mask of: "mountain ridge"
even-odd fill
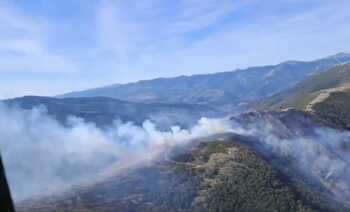
[[[303,81],[300,82],[290,89],[264,99],[253,104],[252,109],[255,110],[284,110],[293,109],[302,110],[310,113],[335,125],[336,126],[341,128],[350,129],[350,116],[349,109],[347,106],[350,102],[350,64],[341,64],[343,65],[338,65],[328,70],[309,77]]]
[[[289,211],[349,211],[348,205],[337,200],[331,193],[332,189],[337,189],[336,185],[329,184],[337,175],[328,178],[323,172],[316,170],[299,170],[298,162],[293,161],[289,156],[271,154],[259,144],[258,138],[244,136],[236,134],[214,135],[206,141],[202,140],[194,141],[188,146],[177,149],[168,157],[147,165],[123,171],[105,181],[85,187],[80,187],[70,192],[60,195],[25,201],[18,204],[18,211],[126,211],[184,211]],[[247,127],[259,120],[278,128],[275,132],[282,137],[290,138],[295,136],[312,134],[314,128],[318,127],[307,115],[295,110],[286,112],[277,112],[251,113],[236,117],[231,119],[244,121],[243,126]],[[309,172],[325,182],[311,180],[303,171]],[[321,153],[329,157],[335,156],[334,152],[323,149]],[[313,168],[317,168],[318,164],[311,161]]]
[[[134,102],[152,102],[173,103],[177,102],[195,104],[213,105],[219,108],[222,107],[231,109],[240,104],[275,94],[291,87],[308,76],[328,69],[338,64],[350,62],[350,54],[342,53],[307,62],[303,61],[288,61],[275,65],[257,66],[244,69],[238,69],[234,71],[230,71],[215,73],[175,77],[169,78],[158,78],[149,80],[145,80],[124,84],[116,84],[98,88],[68,93],[58,96],[60,98],[91,97],[104,96]]]
[[[75,116],[84,119],[85,121],[94,123],[98,126],[105,126],[112,125],[114,121],[119,120],[126,122],[133,122],[136,124],[141,125],[145,120],[149,120],[166,128],[175,125],[187,127],[199,119],[204,116],[211,117],[220,115],[221,113],[210,107],[202,105],[178,103],[176,104],[154,103],[141,103],[129,102],[107,97],[92,97],[70,98],[59,99],[59,98],[36,96],[25,96],[17,98],[5,100],[1,101],[7,105],[18,107],[22,109],[30,110],[36,107],[44,106],[48,113],[50,115],[64,124],[70,116]]]

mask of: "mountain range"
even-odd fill
[[[18,211],[103,211],[171,211],[187,212],[192,211],[320,211],[350,211],[348,200],[350,196],[350,161],[349,157],[350,101],[350,54],[341,53],[336,55],[309,62],[288,61],[280,64],[212,74],[163,78],[120,85],[115,85],[62,95],[58,97],[46,97],[30,96],[6,100],[4,104],[29,110],[41,105],[46,106],[47,113],[64,124],[69,116],[73,115],[94,123],[101,128],[113,124],[113,120],[131,121],[140,125],[146,118],[166,128],[176,123],[185,128],[191,126],[201,117],[206,116],[215,118],[225,116],[236,131],[196,139],[187,145],[174,148],[168,155],[141,166],[116,168],[113,175],[106,179],[86,185],[80,185],[66,192],[40,198],[35,198],[19,202],[16,206]]]
[[[275,65],[248,68],[248,69],[204,75],[184,76],[173,78],[162,78],[126,84],[113,85],[84,91],[65,94],[58,97],[51,97],[29,96],[6,100],[3,102],[28,109],[42,104],[47,108],[48,112],[63,123],[69,115],[74,115],[103,126],[111,124],[115,120],[130,121],[140,124],[147,119],[166,127],[177,124],[186,127],[194,123],[199,117],[219,117],[249,110],[254,105],[257,110],[276,109],[278,104],[272,105],[268,102],[276,102],[279,97],[285,97],[289,102],[293,100],[288,93],[294,89],[296,94],[303,95],[302,89],[314,84],[303,80],[318,81],[317,77],[322,78],[324,71],[337,67],[350,61],[350,54],[340,53],[325,58],[309,62],[290,61]],[[328,75],[320,82],[331,83]]]
[[[276,65],[269,65],[219,73],[177,77],[173,78],[161,78],[150,80],[146,80],[133,83],[112,85],[104,87],[77,92],[72,92],[59,96],[60,98],[75,97],[94,97],[99,96],[115,98],[121,100],[135,102],[150,103],[148,102],[175,103],[198,104],[213,106],[217,109],[221,109],[226,111],[248,102],[266,97],[280,92],[292,87],[297,83],[309,76],[323,71],[340,64],[350,62],[350,54],[344,53],[340,53],[335,55],[320,59],[308,62],[294,61],[289,61]]]

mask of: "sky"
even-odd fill
[[[40,0],[0,0],[0,99],[26,95],[44,95],[49,96],[116,83],[125,83],[145,79],[227,71],[245,67],[279,63],[288,60],[311,60],[335,54],[339,52],[350,52],[350,0],[344,0],[211,0]]]

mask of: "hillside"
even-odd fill
[[[299,83],[294,87],[286,91],[280,93],[268,98],[264,99],[252,107],[257,110],[282,110],[290,108],[294,108],[300,110],[304,110],[313,114],[320,118],[343,128],[350,129],[350,121],[349,106],[350,100],[349,96],[350,92],[350,64],[346,64],[342,65],[339,65],[327,71],[314,75]]]
[[[350,91],[350,64],[334,65],[349,55],[342,54],[311,62],[289,62],[274,66],[258,67],[243,71],[169,79],[161,79],[140,82],[130,85],[117,85],[110,88],[119,95],[125,95],[128,101],[109,97],[86,97],[56,98],[32,96],[5,100],[5,104],[29,110],[43,105],[50,116],[58,120],[69,128],[68,118],[73,115],[93,123],[102,128],[112,124],[114,120],[131,121],[140,126],[145,119],[153,121],[162,130],[176,124],[186,128],[202,117],[219,117],[233,111],[230,106],[272,94],[280,89],[283,90],[297,83],[293,88],[263,100],[256,105],[256,109],[275,111],[251,112],[232,116],[228,120],[233,131],[208,137],[199,137],[187,145],[183,144],[167,150],[154,160],[125,166],[117,164],[109,169],[106,178],[96,177],[61,193],[16,202],[17,211],[131,211],[183,211],[248,211],[350,211],[350,206],[347,201],[350,197],[349,136],[331,128],[350,129]],[[180,137],[188,134],[176,128],[180,133]],[[106,90],[101,87],[95,95]],[[327,66],[332,69],[323,71]],[[308,79],[296,83],[306,77]]]
[[[272,167],[268,161],[238,140],[232,138],[227,141],[214,141],[200,146],[185,153],[177,155],[170,161],[129,171],[119,175],[105,182],[90,187],[79,189],[74,192],[62,197],[44,199],[39,202],[24,203],[18,207],[18,211],[35,211],[39,212],[58,211],[142,211],[264,211],[336,211],[333,204],[327,200],[327,196],[312,191],[310,186],[301,181],[295,183]]]
[[[299,165],[297,155],[287,155],[282,152],[275,152],[259,141],[260,137],[250,136],[244,136],[230,133],[199,140],[193,142],[188,146],[176,148],[171,154],[161,158],[153,163],[121,169],[112,177],[88,186],[78,187],[69,192],[37,200],[28,200],[17,204],[17,211],[102,211],[184,211],[294,211],[350,211],[345,202],[339,201],[349,197],[349,183],[342,169],[334,170],[330,167],[324,167],[315,160],[307,161],[311,168],[304,169]],[[292,138],[296,136],[311,136],[318,125],[308,115],[295,111],[289,111],[282,113],[251,113],[232,118],[232,120],[243,122],[242,127],[249,128],[251,124],[261,122],[272,127],[276,127],[277,136],[281,138]],[[345,154],[343,150],[335,152],[331,147],[324,148],[329,145],[316,138],[313,143],[318,145],[317,154],[328,159],[340,158],[340,163],[349,163],[339,157]],[[341,195],[338,200],[336,195]]]
[[[75,97],[87,97],[104,96],[128,101],[139,102],[187,103],[192,104],[200,104],[213,105],[224,110],[229,110],[236,106],[245,102],[272,95],[291,87],[308,76],[322,71],[341,63],[350,61],[350,54],[341,53],[336,55],[321,59],[309,62],[290,61],[275,65],[248,68],[243,70],[239,70],[228,72],[188,76],[183,76],[172,78],[162,78],[151,80],[147,80],[126,84],[118,84],[100,88],[77,92],[68,93],[61,96],[62,98]]]
[[[350,130],[350,92],[349,90],[345,92],[335,92],[331,94],[328,98],[323,101],[318,103],[313,106],[313,110],[316,117],[318,117],[324,121],[334,126],[334,127],[338,127],[343,129]]]
[[[83,98],[68,98],[62,99],[46,97],[32,96],[28,96],[2,101],[6,104],[26,109],[32,109],[40,105],[45,106],[49,114],[62,123],[66,123],[67,118],[71,115],[82,118],[86,121],[95,123],[98,126],[104,126],[113,124],[114,121],[119,120],[126,122],[130,121],[135,123],[140,124],[147,119],[154,122],[160,126],[166,127],[177,124],[185,127],[195,122],[200,118],[204,116],[208,117],[219,116],[220,113],[209,107],[192,104],[168,104],[154,103],[148,104],[128,102],[105,97]]]

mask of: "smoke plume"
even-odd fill
[[[329,191],[334,194],[335,198],[348,205],[348,200],[350,197],[350,132],[346,131],[341,131],[325,127],[315,126],[309,128],[307,134],[302,133],[304,127],[301,123],[300,130],[295,128],[293,132],[289,133],[292,129],[283,129],[283,123],[278,122],[271,125],[262,121],[258,121],[248,126],[242,126],[238,123],[233,124],[235,127],[230,131],[243,135],[255,138],[255,143],[259,144],[259,148],[267,155],[277,156],[282,159],[288,159],[306,178],[310,178],[321,185]]]
[[[31,110],[24,110],[17,108],[10,108],[4,105],[0,105],[0,147],[13,196],[17,201],[62,190],[76,184],[93,179],[100,173],[112,166],[146,162],[156,158],[159,154],[168,150],[172,147],[186,143],[195,138],[229,131],[228,125],[225,120],[201,118],[197,125],[187,130],[182,129],[176,126],[172,127],[170,131],[159,131],[153,123],[146,120],[142,126],[137,126],[132,123],[123,123],[117,120],[112,127],[102,130],[91,123],[87,123],[76,117],[70,117],[66,127],[48,115],[44,107],[38,107]]]
[[[175,126],[166,131],[147,120],[140,127],[130,122],[126,123],[116,120],[112,126],[102,129],[91,123],[87,123],[76,117],[70,117],[67,125],[64,126],[48,115],[44,107],[38,107],[31,110],[24,110],[17,108],[10,108],[0,105],[0,146],[14,199],[18,201],[40,195],[49,194],[96,178],[99,173],[103,173],[115,167],[146,163],[169,151],[174,147],[187,144],[194,139],[224,133],[234,133],[251,137],[262,149],[268,155],[275,155],[292,160],[304,175],[311,178],[322,185],[331,192],[340,200],[350,199],[350,153],[350,133],[317,126],[310,129],[311,133],[303,134],[294,129],[295,133],[284,137],[282,131],[276,127],[282,123],[270,124],[254,122],[248,126],[244,126],[240,123],[227,118],[217,119],[201,118],[195,126],[185,129]],[[293,131],[285,127],[286,132]]]

